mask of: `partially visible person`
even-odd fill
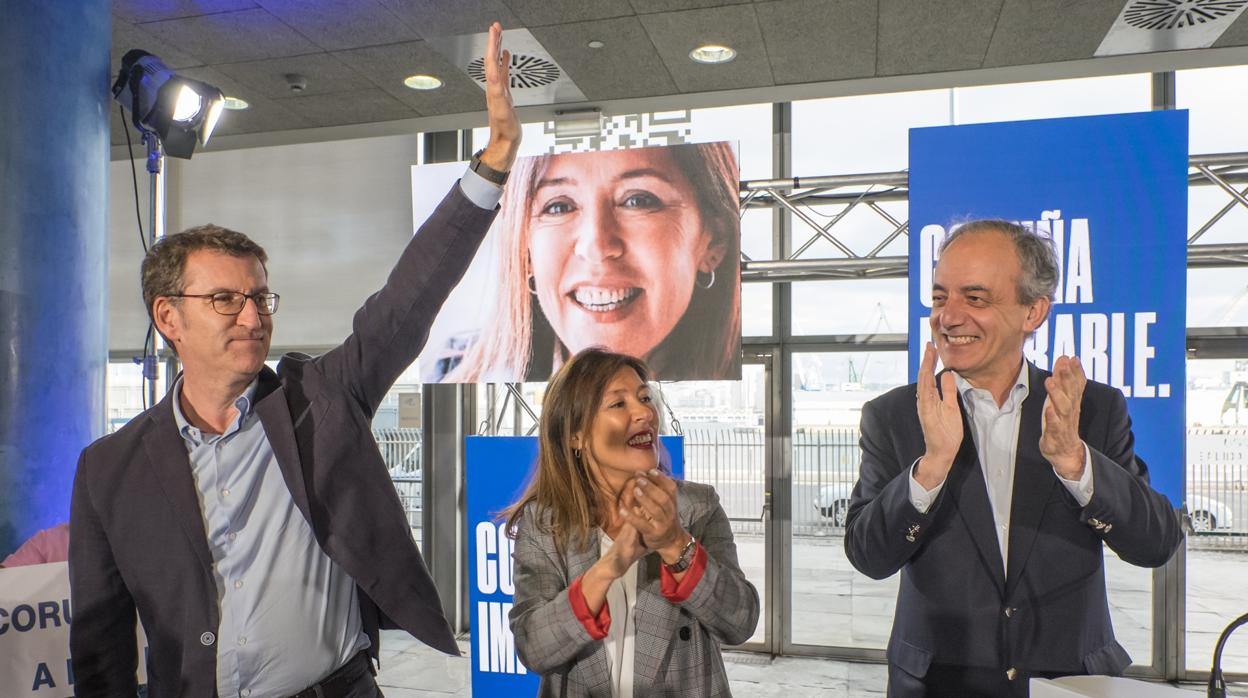
[[[736,159],[727,142],[527,157],[518,160],[499,217],[500,286],[490,319],[447,379],[454,382],[546,380],[574,353],[595,345],[644,359],[660,380],[735,379],[740,373],[739,204]]]
[[[83,450],[76,473],[72,501],[69,571],[74,614],[69,636],[77,698],[129,696],[136,694],[136,611],[149,640],[148,679],[153,698],[330,696],[365,698],[382,696],[374,677],[382,627],[399,628],[440,651],[458,656],[459,649],[369,426],[389,387],[418,355],[437,311],[462,276],[491,224],[522,133],[509,92],[509,53],[501,49],[502,26],[492,24],[484,62],[490,142],[403,249],[383,287],[363,303],[344,342],[319,357],[286,353],[273,371],[266,364],[279,298],[268,285],[265,250],[241,233],[210,225],[166,237],[150,249],[142,265],[143,298],[155,326],[178,356],[184,369],[163,401]],[[332,277],[332,265],[317,272]]]
[[[1131,423],[1123,393],[1107,385],[1088,381],[1077,358],[1057,357],[1050,372],[1024,360],[1023,343],[1048,317],[1059,271],[1051,241],[1007,220],[980,220],[965,224],[944,240],[933,276],[931,329],[934,345],[927,346],[915,384],[897,388],[863,405],[861,429],[862,464],[848,512],[844,545],[849,561],[862,573],[879,580],[901,571],[896,610],[887,650],[889,698],[1024,698],[1031,679],[1080,674],[1121,674],[1131,659],[1114,636],[1106,591],[1104,548],[1109,546],[1123,562],[1148,568],[1164,565],[1183,541],[1178,519],[1169,500],[1150,486],[1148,466],[1135,452]],[[935,373],[937,354],[946,368]]]
[[[515,595],[510,621],[519,657],[530,670],[541,675],[540,696],[621,698],[630,696],[673,695],[695,698],[730,695],[720,646],[743,643],[753,634],[760,610],[758,593],[739,568],[731,526],[714,490],[709,485],[672,480],[661,465],[657,414],[648,385],[649,371],[641,360],[617,353],[591,348],[572,357],[551,380],[544,398],[537,466],[526,492],[507,510],[507,528],[516,538],[513,555]]]
[[[35,534],[25,542],[13,553],[0,562],[0,568],[8,568],[57,562],[65,562],[68,558],[69,532],[69,522],[64,522],[53,527],[41,530]]]

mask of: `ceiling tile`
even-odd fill
[[[1033,64],[1092,58],[1100,44],[1121,10],[1121,3],[1109,2],[1087,2],[1083,0],[1006,0],[995,28],[984,63],[984,67]]]
[[[416,117],[417,113],[377,87],[349,92],[295,97],[275,101],[281,106],[304,118],[313,126],[326,126],[359,123],[379,122]]]
[[[746,4],[751,0],[629,0],[630,4],[637,13],[642,14],[669,12],[692,9],[697,9],[736,4]]]
[[[1214,44],[1214,47],[1219,47],[1242,46],[1248,45],[1248,11],[1238,17],[1235,21],[1219,38]]]
[[[136,23],[188,17],[253,8],[257,6],[254,0],[112,0],[111,5],[113,14],[124,21]]]
[[[276,99],[355,90],[374,86],[369,79],[328,53],[319,53],[247,62],[216,65],[218,70],[249,88],[251,92],[257,95]],[[302,74],[307,80],[306,88],[300,93],[292,92],[285,74]]]
[[[327,51],[416,40],[421,38],[417,31],[376,0],[258,0],[262,7]]]
[[[205,16],[146,23],[138,26],[146,31],[208,64],[242,61],[319,52],[319,48],[275,17],[262,9],[253,9]]]
[[[120,20],[113,21],[111,55],[110,62],[114,77],[120,68],[121,60],[129,50],[137,48],[157,56],[169,67],[175,70],[186,67],[203,64],[201,60],[175,48],[171,45],[155,37],[136,26]]]
[[[479,111],[484,109],[484,91],[472,80],[424,42],[409,42],[402,44],[362,48],[338,52],[332,54],[359,72],[369,76],[379,88],[423,115]],[[425,91],[412,90],[403,85],[403,78],[415,74],[430,74],[442,80],[444,85],[437,90]]]
[[[520,21],[501,0],[455,0],[451,2],[444,0],[380,0],[409,25],[419,28],[424,37],[482,33],[488,31],[489,25],[495,21],[501,22],[504,28],[520,26]]]
[[[877,15],[877,0],[782,0],[778,2],[757,3],[755,7],[776,84],[791,84],[868,77],[875,75]]]
[[[978,68],[982,65],[1003,0],[879,0],[879,24],[877,75],[917,74]]]
[[[773,85],[773,80],[755,10],[753,5],[735,5],[725,7],[642,15],[640,20],[678,88],[683,92],[698,92]],[[729,63],[714,65],[697,64],[689,58],[689,52],[700,45],[709,43],[728,45],[737,51],[737,57]]]
[[[634,15],[632,8],[622,0],[503,0],[527,28],[546,25],[571,23]]]
[[[531,32],[590,100],[602,100],[673,94],[679,91],[637,17],[622,17],[586,22],[529,28]],[[602,40],[606,45],[599,49],[591,49],[586,44],[592,40]]]

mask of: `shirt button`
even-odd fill
[[[233,532],[232,532],[228,534],[228,540],[233,541],[237,540],[237,533]]]
[[[200,637],[200,641],[203,646],[211,646],[215,641],[215,635],[211,632],[204,632]]]
[[[240,580],[236,580],[234,583],[234,588],[237,589],[241,589],[243,586],[243,582]]]
[[[244,636],[240,636],[237,641],[237,645],[241,646],[245,645],[247,642],[247,638]]]
[[[242,696],[247,697],[251,695],[251,690],[249,689],[244,689],[241,693]]]
[[[228,497],[230,493],[230,489],[225,489],[221,490],[222,497]]]

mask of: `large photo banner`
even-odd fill
[[[537,695],[539,677],[529,672],[516,655],[508,617],[512,607],[514,588],[511,539],[499,514],[519,498],[528,482],[538,451],[538,437],[469,437],[465,440],[466,502],[468,522],[469,597],[471,636],[472,695],[521,697]],[[661,436],[660,441],[673,477],[683,478],[683,436]]]
[[[722,142],[520,157],[510,173],[498,217],[462,282],[452,292],[435,321],[418,365],[422,381],[464,383],[546,381],[571,354],[595,345],[646,359],[658,380],[740,380],[741,371],[739,167],[731,144]],[[426,219],[453,181],[465,171],[464,162],[412,167],[413,217],[415,228]]]
[[[942,240],[961,223],[978,218],[1003,218],[1040,232],[1054,242],[1061,272],[1050,318],[1026,344],[1026,358],[1046,370],[1058,355],[1078,356],[1089,378],[1116,387],[1126,396],[1135,434],[1137,454],[1148,463],[1153,486],[1181,505],[1184,485],[1184,435],[1188,117],[1186,110],[915,129],[910,131],[909,375],[916,376],[924,345],[930,338],[932,274]]]

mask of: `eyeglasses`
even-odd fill
[[[241,313],[248,299],[255,303],[257,311],[260,315],[273,315],[278,308],[280,298],[279,294],[268,292],[262,292],[251,294],[246,294],[235,291],[224,291],[210,294],[170,294],[169,297],[184,298],[207,298],[216,312],[223,315],[237,315]]]

